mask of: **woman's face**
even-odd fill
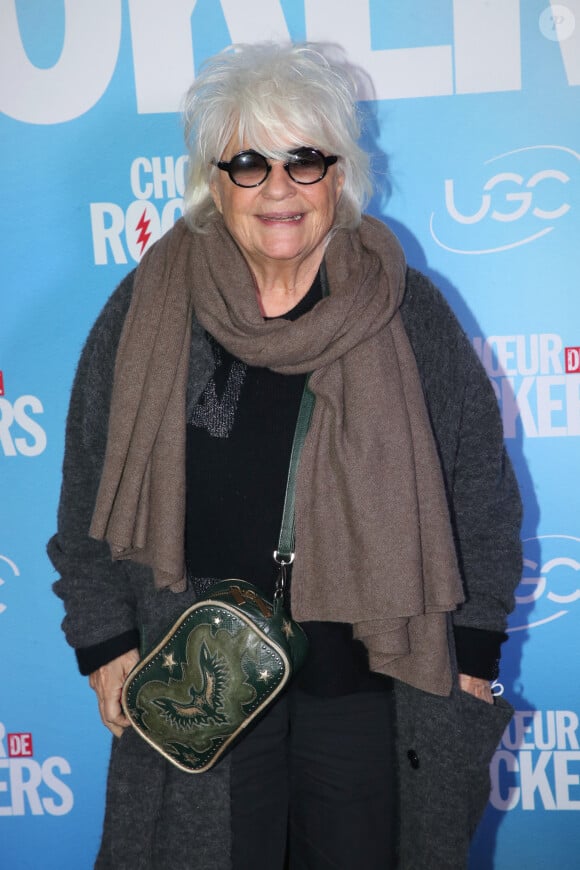
[[[257,187],[245,188],[235,185],[225,171],[216,170],[210,187],[216,207],[222,215],[227,228],[237,243],[254,273],[258,275],[265,269],[271,272],[272,267],[284,270],[289,266],[313,265],[316,269],[323,258],[326,237],[334,223],[337,205],[343,188],[343,176],[336,164],[329,167],[324,178],[317,183],[305,185],[294,182],[284,169],[282,161],[269,161],[272,168],[265,181]],[[241,149],[236,137],[228,145],[220,159],[227,162]],[[252,146],[244,144],[243,149],[248,149]]]

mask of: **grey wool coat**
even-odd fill
[[[452,625],[503,632],[520,574],[520,502],[514,475],[504,449],[501,424],[492,388],[469,342],[439,291],[421,274],[409,268],[401,313],[416,357],[442,468],[467,602],[449,618],[450,650],[456,676]],[[116,349],[131,295],[133,277],[129,275],[111,297],[88,338],[77,372],[68,418],[64,473],[57,532],[49,544],[49,555],[61,577],[54,589],[65,604],[64,632],[73,648],[99,646],[139,628],[148,643],[195,600],[191,588],[180,594],[154,590],[150,569],[129,561],[111,561],[108,546],[87,536],[103,461]],[[467,866],[468,843],[488,799],[490,758],[512,713],[509,704],[499,697],[492,706],[458,690],[456,681],[450,697],[433,696],[396,681],[398,780],[400,807],[400,867],[404,870],[458,870]],[[227,757],[212,770],[196,777],[182,773],[159,756],[129,728],[112,747],[103,838],[96,866],[102,870],[159,870],[166,867],[223,870],[230,869],[229,762]],[[212,374],[213,360],[203,329],[194,324],[191,353],[188,403],[195,402]]]

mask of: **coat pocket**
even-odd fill
[[[473,833],[486,807],[490,790],[489,764],[514,711],[510,704],[504,698],[496,697],[492,705],[464,691],[459,691],[458,695],[461,714],[461,727],[463,734],[463,744],[469,785],[468,789],[469,799],[469,822],[470,834]]]

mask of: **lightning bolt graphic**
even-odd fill
[[[146,210],[144,210],[136,226],[136,230],[140,230],[136,242],[141,245],[141,249],[140,254],[142,255],[145,247],[152,234],[148,231],[150,220],[146,218]]]

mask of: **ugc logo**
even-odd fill
[[[446,178],[443,187],[443,205],[430,215],[430,233],[435,242],[441,247],[453,253],[474,255],[495,253],[530,243],[552,232],[563,218],[570,213],[578,190],[580,153],[567,147],[556,145],[534,145],[503,153],[485,161],[481,170],[474,170],[471,179]]]
[[[8,577],[12,576],[16,577],[20,576],[20,571],[17,565],[10,559],[6,556],[0,554],[0,586],[4,585],[6,581],[2,575],[7,572]],[[7,605],[0,601],[0,614],[6,611]],[[5,572],[6,567],[9,569]]]
[[[580,599],[580,538],[566,535],[544,535],[523,540],[524,555],[522,579],[516,591],[516,609],[510,618],[508,632],[530,629],[555,621],[568,614]]]

